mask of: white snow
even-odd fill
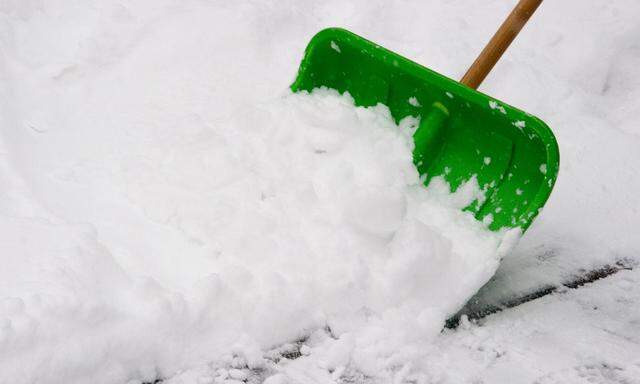
[[[424,270],[417,255],[403,252],[404,261],[372,255],[325,263],[312,254],[313,270],[292,258],[258,258],[277,245],[242,238],[243,233],[281,233],[266,211],[254,212],[255,205],[276,204],[280,184],[269,186],[263,179],[293,169],[301,178],[309,175],[285,152],[313,144],[306,160],[339,153],[341,123],[303,103],[289,115],[276,109],[296,100],[286,96],[306,44],[314,33],[327,26],[342,26],[450,77],[459,78],[514,4],[491,0],[476,8],[462,2],[277,1],[220,3],[191,0],[89,1],[79,2],[25,0],[0,3],[0,383],[58,382],[131,383],[162,378],[165,383],[253,382],[288,383],[331,382],[607,382],[638,382],[640,362],[638,272],[629,270],[582,288],[561,292],[435,336],[433,325],[443,321],[443,309],[425,307],[432,297],[416,288],[457,273],[441,266],[407,279],[410,272]],[[623,259],[632,264],[639,260],[640,132],[637,119],[640,96],[640,50],[636,47],[640,4],[633,0],[544,3],[481,87],[481,91],[542,118],[556,133],[561,151],[561,171],[549,203],[512,252],[504,257],[494,278],[474,300],[490,304],[569,279],[585,270]],[[419,219],[396,214],[401,205],[393,194],[380,197],[390,210],[370,212],[379,195],[348,197],[358,202],[343,227],[380,241],[401,223]],[[371,153],[384,153],[407,143],[402,135],[376,139]],[[393,245],[420,248],[410,240],[421,229],[408,227]],[[334,205],[345,207],[339,188],[321,191]],[[233,264],[224,243],[243,250],[240,266]],[[381,264],[393,266],[387,281],[394,289],[382,289]],[[273,357],[298,348],[303,358],[275,361]],[[379,316],[380,308],[396,308],[412,296],[420,302]],[[353,112],[343,99],[345,110],[382,122],[384,113]],[[294,214],[301,208],[283,198],[277,208]],[[495,265],[488,263],[472,282],[479,284]],[[450,295],[459,299],[476,288],[466,285]],[[309,131],[297,132],[283,122],[292,120]],[[375,167],[362,174],[368,181],[376,180]],[[283,242],[293,255],[300,243]],[[434,188],[428,198],[447,199]],[[283,267],[291,272],[280,276],[269,273]],[[352,303],[374,307],[358,312]],[[338,278],[302,280],[329,274]],[[340,180],[355,180],[342,173],[334,174]],[[325,235],[325,248],[337,237]],[[309,227],[289,225],[302,232]],[[474,264],[447,267],[473,268]]]
[[[330,44],[331,48],[338,52],[339,53],[341,53],[341,50],[339,46],[335,41],[331,41]]]
[[[539,169],[542,174],[546,174],[547,170],[547,165],[545,164],[541,164],[539,168]]]
[[[525,121],[518,120],[513,123],[513,125],[521,130],[526,126],[526,125]]]
[[[492,109],[500,111],[502,114],[506,114],[506,110],[503,106],[499,104],[495,101],[491,100],[490,102],[489,100],[489,107]]]
[[[436,178],[426,190],[412,161],[413,135],[418,121],[410,116],[396,126],[386,106],[356,109],[350,96],[324,89],[309,93],[292,94],[240,110],[229,119],[217,121],[180,143],[158,148],[139,148],[139,154],[121,153],[55,168],[49,175],[61,190],[101,195],[97,199],[139,217],[132,234],[117,233],[121,224],[113,209],[91,212],[91,222],[103,224],[113,237],[103,239],[94,225],[65,222],[54,216],[55,224],[29,218],[4,218],[6,237],[24,239],[4,244],[9,263],[3,278],[7,300],[4,326],[6,355],[0,364],[3,380],[33,381],[45,371],[54,377],[72,381],[123,381],[138,375],[143,381],[169,376],[185,366],[210,362],[224,367],[226,355],[233,353],[243,360],[238,367],[263,368],[270,363],[263,356],[270,349],[328,327],[336,338],[360,342],[359,358],[372,361],[399,350],[399,345],[415,345],[416,350],[439,334],[445,318],[455,313],[497,270],[502,234],[491,232],[462,208],[483,195],[474,177],[451,195],[447,183]],[[394,367],[365,364],[359,368],[378,376],[389,375]],[[342,361],[347,355],[327,347],[307,352]],[[139,250],[140,242],[170,249],[163,256]],[[226,372],[232,380],[246,380],[250,373],[234,368]],[[25,361],[40,369],[23,372]],[[158,228],[177,236],[177,240],[158,232]],[[378,346],[393,339],[394,346]],[[328,362],[327,370],[340,368]]]

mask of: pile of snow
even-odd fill
[[[4,301],[2,376],[21,381],[37,380],[45,372],[52,377],[95,382],[165,377],[190,364],[212,361],[222,365],[232,353],[250,368],[268,368],[267,350],[329,329],[332,336],[358,345],[357,353],[320,349],[329,370],[347,367],[351,358],[361,359],[351,366],[368,375],[378,376],[396,366],[388,361],[406,345],[424,343],[439,333],[447,316],[452,314],[496,272],[501,254],[497,253],[503,234],[491,232],[462,208],[483,197],[474,177],[452,195],[446,182],[436,178],[426,190],[412,161],[413,136],[418,120],[409,116],[396,126],[387,107],[356,108],[348,94],[341,96],[331,90],[318,90],[312,93],[291,94],[260,106],[239,111],[232,120],[216,122],[184,143],[163,149],[150,148],[143,158],[124,157],[121,181],[111,180],[131,209],[150,220],[146,225],[161,225],[175,230],[199,249],[197,253],[175,248],[163,271],[155,272],[154,254],[140,254],[134,249],[108,249],[90,225],[72,225],[23,219],[3,219],[5,236],[17,239],[4,247],[3,292],[11,296]],[[93,181],[85,167],[57,171],[53,176],[61,183],[81,184]],[[132,242],[154,241],[163,244],[165,239],[132,235]]]

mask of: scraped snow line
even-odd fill
[[[508,298],[498,302],[488,302],[482,299],[482,295],[472,297],[465,306],[458,313],[447,320],[446,327],[453,329],[459,326],[462,317],[464,316],[471,321],[481,319],[487,316],[509,309],[554,293],[565,288],[576,289],[601,279],[609,277],[621,271],[628,270],[632,270],[639,264],[635,261],[626,259],[617,262],[612,265],[606,265],[598,268],[583,272],[569,280],[564,282],[559,286],[544,286],[534,291],[522,296]]]

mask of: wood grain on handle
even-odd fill
[[[479,86],[514,39],[543,0],[520,0],[516,6],[512,11],[474,62],[464,75],[460,82],[475,90]]]

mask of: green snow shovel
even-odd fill
[[[526,230],[543,206],[551,193],[559,168],[559,150],[554,136],[544,121],[475,90],[492,68],[542,0],[521,0],[490,41],[459,83],[343,29],[331,28],[323,30],[313,37],[306,49],[297,77],[291,88],[294,92],[323,87],[333,88],[341,93],[349,92],[359,106],[371,106],[380,103],[387,105],[396,122],[409,115],[420,116],[421,121],[414,135],[414,162],[427,185],[434,176],[443,176],[453,190],[475,175],[480,185],[486,192],[484,201],[475,201],[465,209],[473,213],[478,220],[486,220],[492,230],[519,227]]]

